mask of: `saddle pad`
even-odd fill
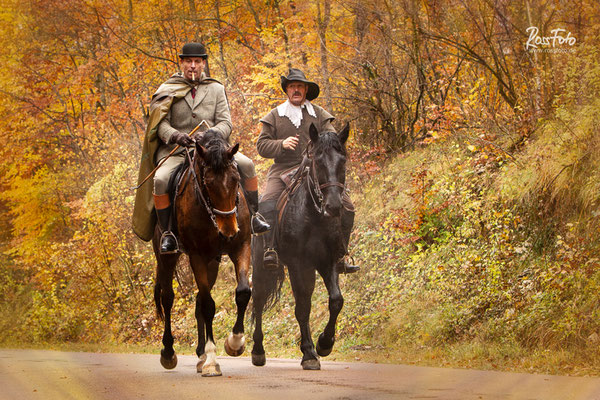
[[[294,180],[294,176],[297,172],[299,168],[300,167],[293,167],[291,168],[282,172],[280,176],[280,177],[287,187],[291,186]]]

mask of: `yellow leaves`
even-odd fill
[[[22,240],[35,242],[41,238],[46,238],[55,229],[65,228],[65,222],[69,219],[58,193],[54,188],[58,185],[59,178],[46,167],[40,167],[32,178],[28,179],[17,176],[12,180],[10,187],[0,193],[0,199],[5,200],[10,207],[13,218],[13,227],[15,235],[24,239]]]

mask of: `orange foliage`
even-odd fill
[[[544,1],[531,0],[533,22],[519,3],[493,7],[489,2],[444,0],[407,2],[375,0],[246,1],[240,2],[190,0],[181,2],[148,1],[6,0],[0,12],[0,92],[0,128],[4,140],[0,155],[2,221],[10,224],[12,265],[31,271],[32,281],[43,282],[43,293],[55,292],[74,301],[85,298],[88,290],[103,306],[99,312],[89,298],[82,312],[96,319],[114,315],[119,307],[135,309],[131,302],[150,302],[145,290],[152,272],[150,251],[133,238],[128,226],[133,194],[127,189],[134,184],[150,97],[159,84],[177,69],[178,54],[183,42],[201,40],[209,47],[211,75],[226,85],[234,125],[233,140],[240,142],[244,153],[256,160],[260,172],[266,167],[257,156],[254,145],[260,128],[258,120],[283,99],[278,79],[290,66],[299,67],[322,86],[322,95],[317,101],[338,116],[338,122],[353,121],[353,160],[358,166],[355,178],[359,183],[378,173],[384,156],[452,136],[477,134],[478,146],[500,139],[515,141],[526,136],[534,126],[539,110],[552,105],[560,76],[549,76],[549,59],[534,60],[522,50],[527,24],[543,26],[560,21],[583,42],[597,40],[597,28],[583,32],[584,21],[598,23],[593,0],[582,1],[575,16],[558,3],[546,10]],[[498,146],[489,146],[486,152],[501,155]],[[135,316],[150,309],[141,305]]]

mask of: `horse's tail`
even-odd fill
[[[253,269],[253,285],[252,292],[254,304],[251,315],[251,324],[256,324],[256,315],[258,303],[264,304],[260,313],[261,314],[273,307],[278,303],[281,296],[281,289],[283,285],[285,277],[285,272],[283,268],[277,271],[267,271],[261,266]],[[256,282],[260,279],[260,283]]]
[[[160,320],[164,320],[164,312],[162,307],[161,298],[161,294],[162,290],[159,282],[156,282],[154,288],[154,299],[156,310],[157,315]]]

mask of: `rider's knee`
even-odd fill
[[[242,179],[247,179],[252,178],[256,176],[255,168],[254,164],[251,159],[244,155],[238,152],[233,156],[238,166]]]

